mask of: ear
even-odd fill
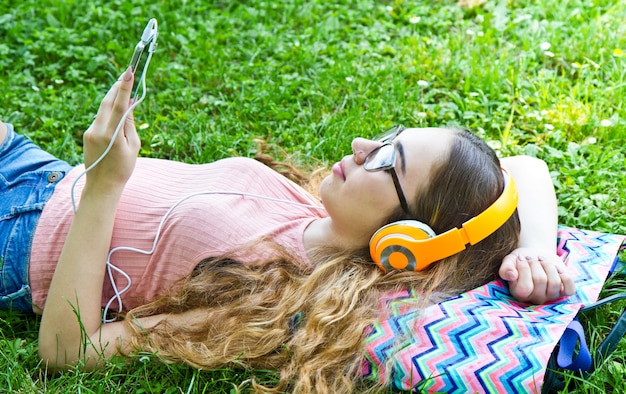
[[[426,224],[415,220],[404,220],[402,221],[394,222],[380,228],[372,237],[370,241],[370,253],[372,258],[381,269],[385,272],[396,270],[406,270],[415,271],[417,268],[417,260],[411,248],[411,242],[425,240],[436,236],[435,232]]]

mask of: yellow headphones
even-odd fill
[[[420,271],[426,268],[434,262],[453,255],[465,249],[468,244],[474,245],[489,236],[504,224],[516,210],[519,197],[513,179],[507,171],[502,169],[504,176],[504,190],[498,199],[483,212],[462,224],[461,228],[454,228],[438,235],[427,225],[415,220],[405,220],[391,223],[379,229],[372,237],[370,241],[370,253],[372,258],[383,271],[398,270]]]

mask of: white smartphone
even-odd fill
[[[151,18],[145,28],[141,37],[135,48],[130,64],[135,75],[133,87],[131,94],[131,99],[136,99],[141,85],[141,81],[145,79],[150,57],[156,48],[158,33],[157,19]]]

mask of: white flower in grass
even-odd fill
[[[470,92],[469,95],[471,97],[475,97],[479,96],[479,93],[475,92]]]
[[[600,68],[600,65],[592,60],[587,58],[586,60],[595,68],[598,69]]]
[[[471,29],[467,29],[466,32],[466,34],[471,36],[475,35],[475,31]]]
[[[149,128],[150,125],[148,123],[144,123],[140,125],[139,128],[140,130],[144,130],[148,128]]]
[[[547,42],[542,42],[540,45],[540,49],[543,51],[547,51],[551,48],[551,44]]]
[[[344,79],[348,82],[353,82],[353,78],[349,76]]]
[[[421,17],[417,16],[414,16],[410,18],[409,22],[412,24],[416,24],[420,22],[421,21]]]
[[[595,144],[597,141],[598,140],[594,137],[589,137],[586,139],[586,143],[589,144]]]
[[[548,123],[544,124],[545,129],[549,131],[550,131],[554,130],[554,126],[551,124]]]
[[[611,120],[607,119],[603,119],[600,123],[601,126],[604,127],[608,127],[612,126],[612,124]]]
[[[418,80],[417,83],[418,86],[423,87],[428,87],[429,85],[429,83],[427,81],[423,80]]]
[[[553,52],[549,51],[544,51],[544,55],[548,57],[553,57],[556,55]]]
[[[419,118],[425,118],[427,115],[427,113],[423,112],[418,112],[417,115]]]
[[[37,92],[41,91],[40,90],[39,87],[38,87],[34,85],[31,86],[32,90],[33,90]]]
[[[386,6],[386,9],[388,12],[392,12],[393,11],[393,7],[391,6]]]

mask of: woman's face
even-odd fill
[[[352,143],[353,154],[346,156],[332,167],[332,173],[320,185],[320,195],[335,230],[357,245],[365,246],[374,232],[400,207],[400,200],[391,174],[388,170],[376,171],[366,171],[363,166],[366,158],[370,152],[382,145],[379,141],[356,138]],[[405,129],[392,141],[396,151],[395,170],[397,174],[400,187],[410,207],[415,200],[419,189],[426,186],[433,166],[447,159],[451,148],[453,131],[436,128],[427,128],[423,129]]]

